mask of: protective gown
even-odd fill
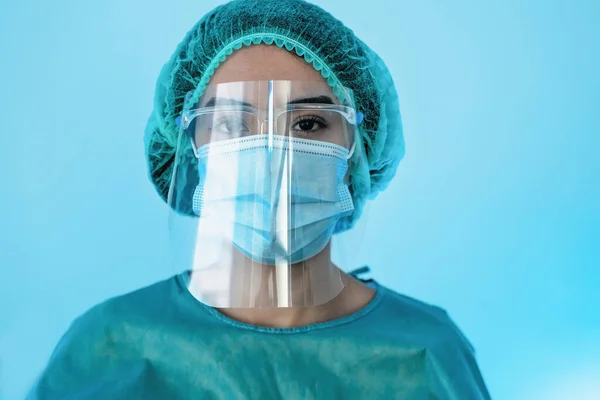
[[[80,399],[404,399],[474,400],[490,398],[475,361],[472,347],[443,310],[396,293],[374,282],[369,283],[377,293],[365,308],[345,318],[298,328],[266,328],[240,323],[197,301],[186,288],[180,275],[123,296],[111,299],[93,308],[77,319],[59,342],[45,370],[30,393],[28,399],[52,400]]]

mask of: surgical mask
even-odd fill
[[[342,217],[351,214],[354,208],[348,187],[344,182],[348,167],[349,150],[331,143],[280,136],[254,135],[205,145],[198,150],[198,170],[200,179],[193,196],[193,212],[201,218],[219,218],[236,248],[246,256],[259,263],[273,265],[279,260],[295,263],[311,258],[323,250],[334,233],[337,222]]]

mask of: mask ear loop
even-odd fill
[[[355,139],[352,148],[351,147],[349,154],[346,156],[346,160],[350,160],[354,154],[356,147],[356,141],[358,138],[358,136],[355,132]]]

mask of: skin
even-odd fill
[[[284,80],[313,82],[321,84],[324,93],[331,93],[331,89],[319,72],[298,56],[275,46],[255,45],[249,47],[245,47],[233,53],[217,70],[211,80],[211,84],[246,81]],[[259,326],[287,328],[318,323],[340,318],[354,313],[365,307],[372,299],[375,293],[373,289],[346,274],[347,282],[340,294],[331,301],[323,305],[308,307],[276,308],[230,308],[218,309],[221,313],[235,320]],[[326,268],[331,264],[328,247],[311,261],[315,265],[321,264]],[[273,266],[261,266],[268,270],[272,270]]]

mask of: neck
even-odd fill
[[[222,266],[204,271],[200,270],[192,272],[189,284],[190,291],[201,301],[214,307],[226,316],[239,321],[258,326],[287,328],[313,324],[340,318],[354,313],[366,306],[374,296],[374,290],[343,272],[331,262],[329,243],[322,252],[311,258],[295,265],[265,265],[257,263],[236,252],[228,260],[222,260]]]
[[[289,328],[309,325],[334,320],[353,314],[366,306],[374,298],[375,291],[371,288],[346,274],[346,285],[342,290],[339,295],[329,302],[318,306],[277,308],[220,308],[219,311],[230,318],[249,324],[266,327]]]

